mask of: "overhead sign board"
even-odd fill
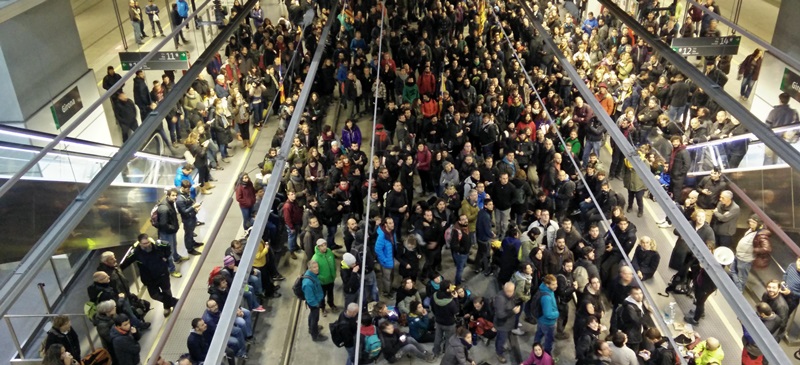
[[[53,102],[50,109],[53,116],[56,127],[56,129],[60,129],[67,121],[78,113],[83,107],[78,87],[75,86],[63,96],[57,100]]]
[[[788,68],[785,68],[784,74],[781,83],[780,90],[787,93],[794,99],[800,103],[800,75],[799,75]]]
[[[147,62],[142,69],[147,70],[189,70],[188,52],[184,51],[169,51],[167,52],[159,52]],[[148,53],[146,52],[120,52],[119,55],[122,67],[122,70],[126,71],[130,70],[138,64]]]
[[[691,37],[677,38],[672,39],[671,47],[674,51],[683,56],[707,56],[730,55],[734,55],[738,54],[741,36],[728,36],[724,37],[703,37],[693,38]]]

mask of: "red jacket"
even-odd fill
[[[436,79],[434,75],[430,72],[423,72],[419,77],[418,84],[417,82],[420,95],[424,95],[426,94],[430,96],[435,93],[436,89]]]
[[[431,118],[434,116],[438,116],[439,112],[439,105],[437,101],[433,99],[430,99],[426,102],[422,102],[421,109],[422,113],[425,118]]]
[[[287,200],[284,204],[283,208],[283,212],[284,222],[286,226],[296,231],[300,229],[302,225],[302,220],[303,210],[296,202],[292,202]]]
[[[417,150],[416,156],[417,162],[417,169],[420,171],[430,171],[430,164],[432,156],[430,151],[427,146],[423,146],[423,151]]]
[[[250,181],[246,184],[237,184],[235,193],[236,199],[239,204],[241,208],[250,208],[254,206],[256,198],[256,193],[253,185]]]
[[[772,232],[765,228],[757,232],[757,234],[753,241],[753,251],[755,258],[753,262],[753,268],[760,269],[766,268],[769,264],[771,260],[771,255],[772,249],[770,239]]]

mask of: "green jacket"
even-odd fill
[[[315,247],[315,253],[311,260],[316,261],[319,265],[319,272],[318,277],[322,285],[330,284],[334,282],[336,277],[336,271],[335,260],[333,252],[329,249],[324,253],[320,252],[318,247]]]
[[[647,189],[642,180],[633,168],[627,166],[627,162],[626,160],[623,172],[623,184],[626,189],[630,191],[636,192]]]
[[[460,210],[460,214],[466,215],[468,219],[468,227],[470,232],[475,232],[476,228],[477,217],[480,209],[477,205],[473,205],[469,203],[468,197],[462,201]]]

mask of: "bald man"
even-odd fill
[[[719,340],[713,337],[709,337],[708,339],[699,343],[693,351],[695,362],[696,365],[700,365],[723,364],[724,354]]]
[[[505,348],[505,344],[511,331],[516,328],[516,316],[520,311],[520,307],[514,299],[515,285],[511,282],[505,282],[502,292],[498,293],[494,299],[493,303],[495,315],[493,321],[497,330],[497,335],[495,345],[496,356],[501,364],[508,362],[504,355]]]

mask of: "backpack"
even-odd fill
[[[158,229],[159,228],[158,209],[160,202],[159,202],[155,204],[155,206],[151,209],[150,216],[150,222],[152,226]]]
[[[516,188],[514,191],[513,200],[512,204],[515,205],[520,205],[525,203],[524,190],[521,188]]]
[[[292,287],[292,291],[296,297],[302,301],[306,301],[305,295],[302,288],[303,280],[311,277],[304,275],[298,277]]]
[[[539,318],[543,316],[543,312],[541,302],[542,297],[545,295],[540,289],[534,296],[532,299],[531,308],[531,312],[534,318],[538,319]]]
[[[454,229],[458,234],[458,239],[461,240],[463,232],[460,230],[454,228],[455,225],[452,225],[446,229],[445,232],[445,243],[448,244],[450,243]]]
[[[221,272],[222,268],[221,266],[217,266],[213,267],[209,275],[208,282],[208,286],[211,286],[213,281],[213,278],[219,274]]]
[[[100,348],[95,350],[80,360],[80,364],[85,365],[112,365],[112,360],[110,354],[105,348]]]
[[[331,335],[331,339],[336,347],[343,347],[344,345],[347,334],[343,333],[347,327],[347,323],[341,320],[337,320],[329,324],[329,330]]]
[[[87,317],[91,320],[94,320],[95,317],[97,312],[97,303],[103,293],[104,292],[100,291],[94,301],[90,300],[84,303],[84,312]]]
[[[382,345],[379,337],[376,332],[376,334],[365,336],[364,341],[364,351],[369,359],[376,359],[380,354],[382,349]]]

